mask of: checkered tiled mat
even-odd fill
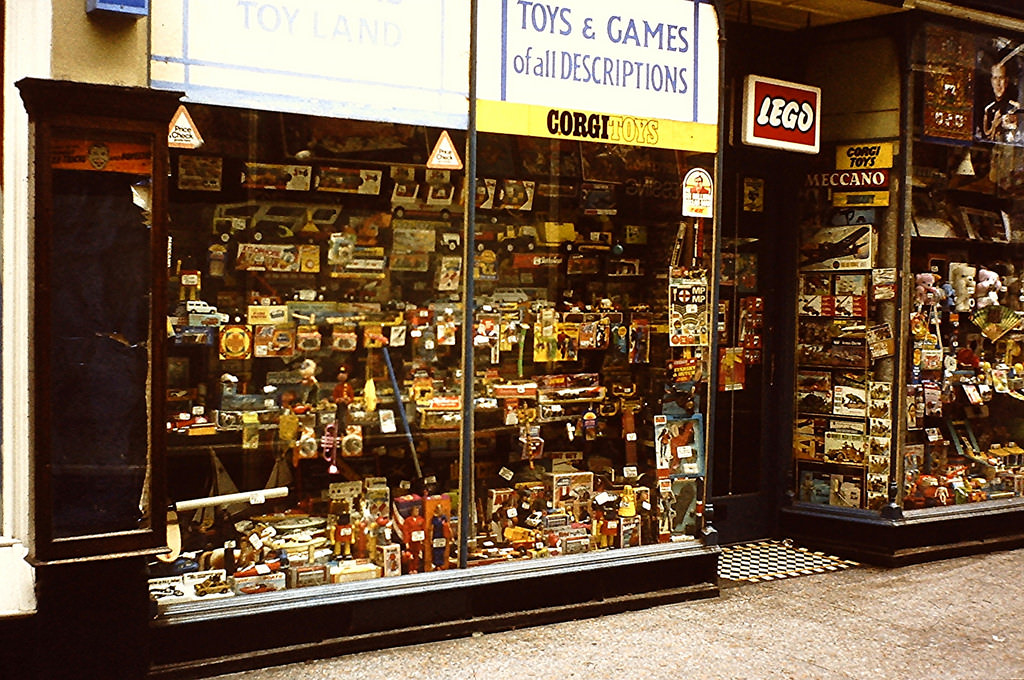
[[[787,541],[760,541],[757,542],[723,546],[719,561],[719,577],[723,579],[752,582],[761,582],[834,571],[843,570],[858,565],[858,563],[795,546]]]

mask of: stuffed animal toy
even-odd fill
[[[955,292],[955,309],[959,312],[968,312],[974,309],[975,303],[976,268],[966,263],[950,263],[950,280]]]
[[[1002,288],[1002,284],[999,275],[995,272],[991,270],[983,268],[979,268],[976,275],[975,290],[976,304],[977,308],[983,308],[988,306],[999,305],[999,294]]]
[[[916,274],[915,279],[915,297],[918,305],[929,305],[938,304],[944,297],[944,292],[938,286],[937,278],[934,274],[926,272]]]

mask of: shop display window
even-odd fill
[[[1024,494],[1024,397],[1021,392],[1024,373],[1019,346],[1024,341],[1020,274],[1024,261],[1024,225],[1019,172],[1024,145],[1017,126],[1021,95],[1021,38],[985,32],[969,32],[930,24],[921,30],[917,46],[920,62],[938,67],[925,70],[917,93],[924,101],[913,147],[911,262],[912,279],[906,325],[908,347],[905,426],[906,435],[901,452],[903,507],[908,510],[1014,498]]]
[[[846,508],[879,510],[886,504],[890,468],[892,383],[880,376],[881,364],[895,354],[893,326],[882,319],[880,307],[895,297],[895,270],[877,266],[876,251],[885,208],[846,210],[826,204],[803,231],[797,287],[796,404],[793,445],[796,502]]]
[[[703,528],[707,389],[714,232],[710,218],[679,216],[686,190],[699,205],[710,204],[709,186],[684,180],[693,168],[710,181],[715,157],[667,150],[480,133],[471,229],[468,225],[465,171],[430,169],[426,161],[443,133],[463,156],[466,132],[191,105],[188,111],[206,143],[198,149],[171,150],[166,347],[166,436],[172,552],[150,564],[150,593],[159,605],[456,568],[699,539]],[[471,333],[472,375],[464,375],[463,342]],[[460,446],[463,416],[473,413],[472,440]],[[461,482],[472,483],[472,506],[463,507]],[[464,381],[472,382],[473,404],[462,404]],[[474,479],[459,479],[470,454]]]

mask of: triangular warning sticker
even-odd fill
[[[425,166],[431,169],[454,170],[462,170],[463,164],[447,131],[442,131],[441,135],[438,140]]]
[[[185,106],[181,104],[171,120],[168,133],[168,146],[173,148],[194,149],[202,146],[204,142]]]

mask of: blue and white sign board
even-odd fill
[[[469,0],[153,0],[151,23],[151,86],[185,91],[186,101],[317,115],[464,129],[468,127]]]
[[[86,11],[116,14],[124,14],[138,17],[149,15],[149,0],[86,0]]]
[[[717,145],[718,89],[718,20],[712,4],[696,0],[562,0],[554,4],[530,0],[486,0],[479,3],[478,118],[479,130],[713,152]]]

